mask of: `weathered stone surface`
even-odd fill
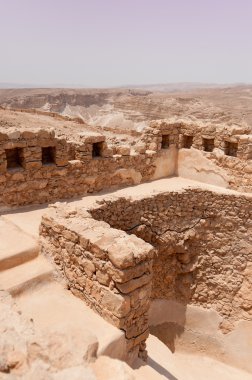
[[[97,338],[89,332],[80,335],[78,331],[71,330],[71,336],[65,334],[61,326],[42,333],[35,328],[32,322],[25,319],[17,308],[10,296],[4,292],[0,292],[0,378],[5,379],[38,380],[77,379],[83,378],[93,380],[97,380],[97,378],[88,364],[96,360],[98,345]]]
[[[147,275],[144,275],[138,278],[133,279],[125,283],[119,284],[121,283],[117,283],[116,286],[122,293],[126,293],[126,294],[131,292],[138,288],[142,287],[142,286],[151,282],[152,276],[151,274]]]
[[[135,378],[133,370],[127,365],[127,364],[115,359],[112,360],[107,357],[103,356],[100,356],[95,363],[91,366],[98,380],[134,380]]]

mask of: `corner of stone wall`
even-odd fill
[[[88,305],[109,322],[125,332],[128,354],[128,360],[132,362],[137,355],[142,358],[146,358],[145,342],[149,334],[148,317],[150,302],[152,278],[152,266],[153,246],[132,235],[128,235],[123,231],[111,228],[107,223],[95,220],[87,213],[80,214],[75,211],[64,212],[55,208],[50,210],[48,214],[43,217],[40,229],[40,242],[42,254],[51,256],[58,270],[67,282],[68,286],[74,294],[84,300]]]

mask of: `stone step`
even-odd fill
[[[14,224],[6,220],[2,217],[0,217],[0,272],[19,265],[31,260],[38,256],[39,249],[37,241],[31,236],[27,234]]]
[[[8,269],[4,271],[0,272],[0,290],[4,290],[10,292],[13,296],[18,295],[29,289],[34,286],[52,278],[53,268],[49,261],[47,261],[44,257],[40,255],[34,259],[13,268]]]

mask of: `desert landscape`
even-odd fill
[[[143,86],[138,88],[97,89],[56,89],[52,88],[46,89],[0,89],[0,105],[6,108],[19,109],[35,109],[43,111],[55,112],[63,116],[78,117],[88,124],[94,126],[113,128],[129,131],[131,129],[142,130],[148,121],[176,116],[194,118],[214,122],[246,122],[251,126],[252,120],[251,102],[252,98],[252,85],[238,85],[204,88],[204,85],[194,84],[174,85]]]
[[[110,89],[0,89],[0,378],[6,380],[18,379],[135,380],[141,379],[200,380],[252,380],[252,153],[252,85],[192,85],[186,84],[176,85],[135,86]]]

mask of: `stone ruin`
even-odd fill
[[[194,188],[155,190],[154,194],[140,194],[129,196],[104,195],[102,199],[81,209],[57,204],[49,209],[42,219],[40,230],[41,252],[54,263],[58,279],[66,282],[69,289],[105,319],[124,332],[127,346],[127,362],[132,363],[137,356],[146,359],[146,342],[150,329],[158,335],[158,327],[151,325],[149,315],[155,313],[155,299],[175,303],[181,308],[192,305],[214,310],[222,318],[219,327],[224,334],[231,332],[238,320],[252,323],[252,233],[252,134],[247,125],[215,126],[166,120],[152,122],[134,145],[114,145],[108,142],[105,135],[97,133],[81,133],[75,140],[58,137],[53,130],[32,130],[0,132],[0,204],[2,208],[55,201],[125,186],[138,185],[165,177],[184,177],[195,181]],[[175,340],[170,339],[167,344],[172,349]],[[251,369],[246,361],[245,367]]]
[[[188,189],[180,192],[168,191],[135,199],[125,198],[113,199],[109,197],[84,212],[71,209],[54,208],[43,217],[40,231],[42,251],[45,255],[50,255],[72,292],[83,300],[107,320],[125,332],[130,362],[138,353],[142,358],[146,356],[145,343],[149,333],[149,311],[151,300],[160,299],[177,302],[182,305],[196,305],[215,309],[223,318],[220,328],[225,333],[230,332],[236,322],[242,319],[252,321],[251,276],[252,272],[251,249],[252,213],[251,196],[218,193],[197,189]]]
[[[79,133],[75,141],[71,135],[66,138],[56,136],[54,130],[37,129],[20,131],[15,128],[6,132],[3,128],[0,134],[0,205],[17,206],[35,203],[44,203],[60,199],[69,198],[116,187],[137,184],[164,177],[173,176],[181,176],[245,192],[251,192],[252,152],[252,136],[248,127],[244,126],[213,126],[160,121],[152,122],[134,146],[126,145],[114,145],[106,143],[106,136],[98,133]]]

